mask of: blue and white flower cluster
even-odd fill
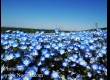
[[[99,80],[107,80],[107,30],[103,30],[99,29],[89,31],[71,32],[61,32],[57,29],[55,29],[55,33],[46,33],[42,30],[41,32],[37,31],[34,33],[26,33],[22,31],[16,30],[15,31],[7,30],[5,33],[1,34],[1,45],[4,51],[1,52],[1,80],[5,79],[12,80],[33,80],[34,78],[37,80],[46,80],[50,79],[57,80],[90,80],[94,79]],[[7,68],[11,68],[12,66],[16,69],[11,71],[9,70],[8,72]],[[38,74],[43,74],[43,77],[39,76],[34,76]],[[9,76],[12,75],[15,74],[14,76]],[[5,75],[8,74],[7,76]],[[21,76],[19,75],[22,74]]]

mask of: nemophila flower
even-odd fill
[[[60,37],[59,35],[57,38],[58,41],[61,41],[62,39],[61,35]]]
[[[54,49],[58,50],[60,48],[57,46],[55,46]]]
[[[69,48],[71,47],[67,47],[67,51],[70,52],[73,50]]]
[[[61,49],[60,48],[60,53],[62,56],[65,52],[65,50]]]
[[[104,65],[103,67],[103,71],[106,72],[107,70],[107,69]]]
[[[87,47],[86,46],[85,44],[81,44],[80,47],[81,50],[83,50]]]
[[[8,44],[8,40],[2,40],[2,41],[1,45],[5,45]]]
[[[44,75],[49,76],[50,72],[50,71],[46,69],[47,70],[42,71],[44,72]]]
[[[36,72],[32,67],[28,67],[28,68],[25,73],[28,77],[35,77],[36,73]]]
[[[50,58],[50,53],[47,53],[45,54],[44,55],[45,58]]]
[[[48,53],[48,50],[46,49],[42,49],[41,53],[42,53],[43,56],[45,54]]]
[[[20,49],[23,50],[25,50],[27,47],[27,45],[20,45]]]
[[[99,51],[103,54],[106,54],[108,52],[104,49],[102,49]]]
[[[68,66],[68,62],[64,61],[62,62],[62,66],[67,67]]]
[[[26,66],[28,66],[31,62],[31,60],[27,57],[26,57],[22,59],[22,63]]]
[[[9,60],[13,59],[14,57],[13,53],[9,53],[11,54],[5,54],[5,57],[4,57],[6,61]]]
[[[62,47],[64,45],[61,43],[62,42],[58,43],[58,47]]]
[[[99,70],[97,70],[97,73],[100,74],[102,72]]]
[[[39,69],[41,70],[39,71],[43,72],[47,69],[44,67],[43,67]]]
[[[56,43],[51,43],[51,47],[54,48],[56,45]]]
[[[99,52],[98,55],[99,57],[103,57],[105,55],[103,53]]]
[[[89,42],[92,43],[95,41],[92,39],[90,39]]]
[[[78,63],[84,67],[87,66],[87,62],[83,60]]]
[[[32,80],[32,77],[29,77],[29,76],[25,74],[25,75],[21,77],[21,80]]]
[[[30,54],[32,56],[37,56],[38,55],[38,51],[36,50],[32,50]]]
[[[41,60],[40,62],[39,60],[36,64],[37,66],[41,66],[42,64]]]
[[[11,80],[17,75],[13,73],[15,72],[11,72],[7,75],[6,75],[8,78],[8,80]]]
[[[29,46],[29,50],[31,50],[35,48],[33,46]]]
[[[15,52],[14,54],[14,58],[18,58],[21,57],[21,53],[19,52]]]
[[[90,79],[92,76],[91,72],[87,72],[87,75]]]
[[[96,48],[92,45],[90,45],[89,48],[91,50],[95,50]]]
[[[76,62],[73,62],[75,63],[72,63],[71,67],[72,65],[72,67],[76,66]]]
[[[98,65],[96,64],[92,64],[91,66],[93,70],[97,70],[98,69]]]
[[[87,54],[85,54],[84,57],[87,58],[90,56]]]
[[[98,68],[99,70],[103,70],[103,66],[101,65],[99,65]]]
[[[23,36],[21,38],[22,41],[26,41],[27,39],[27,37]]]
[[[43,56],[41,56],[40,59],[40,61],[45,61],[45,57]]]
[[[50,45],[44,45],[44,49],[45,48],[49,49],[50,47]]]
[[[58,79],[59,77],[59,72],[55,71],[54,70],[51,74],[51,78],[54,79]]]
[[[5,49],[5,50],[10,48],[10,45],[8,44],[4,45],[3,44],[3,49]]]
[[[1,59],[5,58],[4,57],[4,54],[2,52],[1,54]]]
[[[1,74],[1,80],[3,80],[4,76],[5,78],[4,74]]]
[[[81,56],[79,56],[78,60],[79,62],[83,60],[83,57]]]
[[[95,57],[91,57],[90,59],[90,63],[94,63],[96,60],[96,58]]]
[[[68,57],[69,60],[74,61],[74,57],[70,55]],[[75,60],[76,60],[76,59],[75,58]]]
[[[101,78],[98,79],[100,80],[105,80],[105,79],[101,77]]]
[[[2,74],[4,70],[5,72],[5,67],[3,63],[1,66],[1,72]]]
[[[68,48],[72,50],[74,47],[74,45],[70,44],[69,43]]]
[[[25,70],[24,69],[24,65],[22,64],[16,64],[16,68],[15,66],[16,70],[21,71]]]
[[[36,49],[39,50],[43,47],[39,44],[37,46],[36,44]]]
[[[78,57],[78,55],[77,54],[73,54],[73,57],[77,59]]]
[[[74,47],[74,50],[77,51],[78,49],[78,47]]]

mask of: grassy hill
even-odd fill
[[[29,33],[35,33],[37,31],[45,31],[45,33],[53,33],[55,31],[51,29],[50,30],[44,29],[35,29],[23,28],[19,28],[7,27],[1,27],[1,33],[3,33],[7,30],[12,30],[10,31],[18,30],[23,31]],[[104,28],[99,28],[103,30],[104,30],[108,29],[106,27]],[[95,29],[91,29],[89,30],[93,30]],[[70,31],[66,31],[64,32],[68,32]]]

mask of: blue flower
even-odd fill
[[[47,53],[45,54],[44,55],[45,58],[50,58],[50,53]]]
[[[16,41],[13,43],[12,44],[13,47],[17,47],[18,46],[18,42]]]
[[[20,45],[20,49],[23,50],[24,50],[28,47],[25,45]]]
[[[103,57],[103,53],[99,52],[98,55],[99,57]]]
[[[100,52],[103,54],[107,54],[107,51],[105,49],[101,49]]]
[[[62,56],[65,52],[65,50],[61,49],[60,52],[60,53]]]
[[[16,70],[21,71],[25,70],[24,69],[24,65],[20,64],[16,64]]]
[[[48,50],[46,49],[42,49],[41,53],[42,53],[43,56],[45,54],[48,53]]]
[[[21,57],[21,53],[20,52],[16,52],[15,54],[14,52],[14,57],[17,58]]]
[[[40,59],[40,61],[45,61],[45,57],[43,56],[41,56]]]
[[[73,57],[77,59],[78,57],[78,55],[77,54],[73,54]]]
[[[26,75],[24,75],[21,80],[31,80],[33,78]]]
[[[38,71],[38,67],[37,66],[33,66],[30,68],[32,68],[37,72]]]
[[[90,79],[92,75],[90,72],[87,72],[87,75]]]
[[[78,63],[84,67],[87,66],[87,62],[83,60]]]
[[[4,74],[1,74],[1,80],[4,78]]]
[[[10,45],[8,44],[4,45],[3,44],[3,49],[5,49],[5,50],[10,48]]]
[[[32,50],[30,54],[32,56],[37,56],[38,55],[38,51],[36,50]]]
[[[80,47],[81,50],[83,50],[87,47],[86,46],[85,44],[81,44]]]
[[[2,40],[2,41],[1,45],[5,45],[9,43],[8,40]]]
[[[36,71],[31,67],[30,67],[26,70],[25,74],[29,77],[35,77],[36,73]]]
[[[39,60],[37,63],[37,66],[41,66],[42,64],[41,60],[40,62]]]
[[[39,50],[43,47],[39,44],[37,46],[36,44],[36,49]]]
[[[59,73],[55,71],[54,70],[51,74],[51,78],[56,79],[60,78],[59,77]]]
[[[50,72],[50,71],[46,69],[47,70],[42,71],[44,72],[44,75],[49,76]]]
[[[27,57],[26,57],[22,59],[22,63],[26,66],[28,66],[31,62],[31,60]]]
[[[99,65],[98,68],[99,70],[103,70],[103,66]]]
[[[68,66],[68,62],[64,61],[62,62],[62,66],[67,67]]]
[[[96,64],[92,64],[91,66],[93,70],[97,70],[98,69],[98,65]]]
[[[47,68],[43,67],[41,68],[40,69],[41,73],[42,72],[46,70],[46,69]]]
[[[4,55],[5,54],[1,53],[1,59],[3,59]]]
[[[105,80],[105,79],[101,77],[99,80]]]
[[[14,57],[13,53],[9,53],[11,54],[6,54],[4,58],[4,60],[7,60],[5,61],[13,59]]]
[[[14,78],[12,77],[16,77],[15,76],[14,72],[12,72],[8,74],[8,80],[12,80]]]
[[[74,50],[77,51],[78,49],[78,47],[74,47]]]
[[[53,47],[53,49],[56,45],[56,43],[51,43],[51,47]]]
[[[76,62],[75,62],[71,65],[72,67],[76,66]]]

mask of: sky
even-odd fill
[[[99,29],[100,28],[107,27],[107,0],[1,0],[1,26],[10,27],[20,27],[25,28],[42,29],[55,29],[56,27],[61,29],[64,30],[84,30],[91,29],[95,28],[95,24],[97,21]]]

